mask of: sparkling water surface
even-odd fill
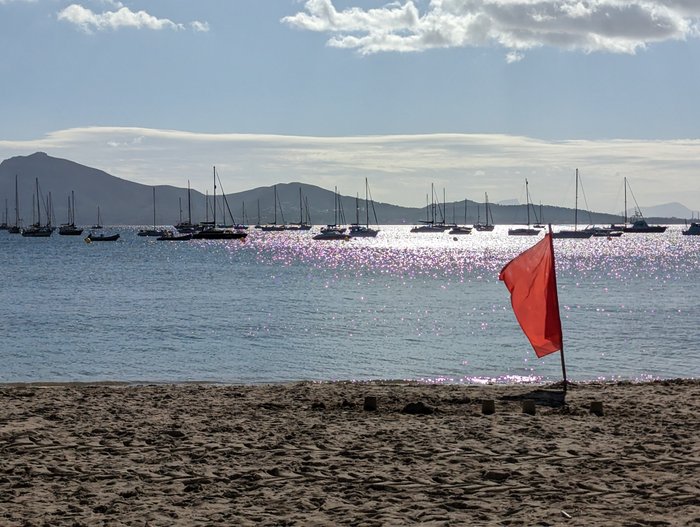
[[[497,276],[503,265],[541,238],[507,236],[507,226],[456,237],[446,234],[411,234],[408,226],[383,226],[377,238],[314,242],[311,232],[263,232],[250,228],[247,240],[166,242],[136,236],[136,229],[121,228],[118,242],[86,244],[80,235],[36,239],[0,232],[0,259],[3,271],[0,308],[0,382],[51,381],[201,381],[258,383],[303,380],[415,379],[431,382],[547,382],[562,378],[559,353],[538,360],[513,316],[508,292]],[[568,377],[574,381],[698,377],[700,373],[699,237],[683,236],[675,225],[662,234],[627,234],[615,239],[554,240]]]

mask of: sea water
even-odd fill
[[[48,239],[26,238],[0,231],[0,382],[91,381],[264,383],[303,380],[411,379],[432,382],[548,382],[562,379],[559,353],[538,360],[514,318],[507,289],[497,276],[507,262],[542,237],[508,237],[506,227],[454,237],[448,234],[411,234],[409,226],[382,226],[378,237],[340,241],[313,241],[311,232],[263,232],[250,228],[247,240],[167,242],[137,236],[134,228],[107,229],[121,234],[120,241],[86,244],[82,237],[54,235]],[[699,237],[683,236],[675,225],[662,234],[627,234],[614,239],[554,240],[568,378],[574,381],[690,377],[700,376]]]

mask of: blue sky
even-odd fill
[[[700,2],[689,0],[441,0],[386,3],[356,0],[232,0],[228,1],[0,0],[0,159],[41,150],[139,182],[207,187],[212,165],[216,165],[228,191],[235,191],[279,182],[300,181],[338,189],[349,196],[361,190],[368,176],[376,200],[421,207],[431,184],[446,189],[448,199],[479,198],[487,191],[492,200],[524,199],[524,180],[527,176],[534,201],[573,207],[574,169],[579,168],[590,208],[604,212],[622,209],[622,177],[628,177],[641,206],[677,201],[694,210],[700,209],[700,39]]]

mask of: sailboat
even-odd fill
[[[51,225],[49,207],[45,207],[47,215],[47,223],[44,225],[41,224],[41,206],[38,179],[36,177],[36,222],[29,227],[21,230],[22,237],[50,237],[53,231]]]
[[[540,233],[540,229],[531,228],[530,223],[530,209],[529,190],[528,181],[526,178],[525,182],[526,188],[526,200],[527,222],[527,227],[519,228],[512,228],[508,230],[508,235],[523,236],[534,236]]]
[[[621,230],[626,233],[664,233],[668,227],[659,225],[649,225],[643,216],[626,177],[624,179],[624,205],[624,224]],[[627,209],[627,191],[628,187],[635,203],[635,211],[631,218],[629,218],[629,224],[628,226]]]
[[[155,187],[153,187],[153,229],[142,229],[138,231],[137,235],[144,237],[159,237],[163,235],[164,231],[156,228],[156,208],[155,191]]]
[[[274,232],[287,230],[284,224],[284,219],[281,207],[279,204],[280,213],[282,220],[282,224],[277,224],[277,214],[278,202],[277,187],[275,184],[273,188],[274,200],[274,219],[273,223],[261,226],[262,231],[270,232],[274,231]]]
[[[74,192],[72,191],[68,201],[68,222],[59,226],[59,235],[82,235],[83,229],[76,227],[75,222],[75,201]]]
[[[99,230],[103,228],[100,210],[99,204],[97,207],[97,223],[93,225],[92,225],[91,229],[94,230]]]
[[[373,200],[371,198],[367,178],[365,178],[365,204],[366,220],[364,225],[360,224],[359,219],[359,195],[356,199],[356,222],[350,226],[349,233],[351,237],[376,237],[379,231],[379,229],[370,228],[369,217],[369,212],[370,202],[373,211],[375,226],[378,222]]]
[[[575,197],[574,220],[574,230],[562,230],[552,233],[552,239],[556,238],[560,239],[564,238],[569,239],[588,239],[593,235],[593,231],[588,229],[579,231],[577,227],[578,223],[578,198],[579,176],[579,172],[577,168],[575,171]]]
[[[342,209],[341,197],[336,188],[334,190],[334,223],[322,227],[319,233],[313,236],[313,240],[349,240],[350,236],[346,232],[347,228],[341,224],[344,223],[344,215]]]
[[[426,194],[426,220],[419,220],[420,225],[415,226],[410,229],[410,233],[441,233],[450,228],[445,225],[444,216],[438,202],[436,207],[434,186],[431,183],[431,195],[430,199]],[[437,220],[436,208],[437,206],[437,211],[441,213],[441,221]]]
[[[466,226],[467,220],[467,198],[464,201],[464,221],[465,225],[461,226],[455,224],[449,232],[448,234],[455,235],[460,235],[471,234],[473,228]]]
[[[181,233],[193,233],[196,229],[196,225],[192,224],[191,209],[191,199],[190,180],[188,180],[187,202],[188,208],[188,218],[186,222],[183,222],[180,213],[180,221],[175,226],[176,230]]]
[[[9,227],[8,222],[8,201],[6,197],[5,202],[5,209],[4,220],[2,224],[0,224],[0,230],[8,230]]]
[[[8,227],[8,233],[13,234],[20,234],[21,232],[19,212],[18,184],[18,177],[16,174],[15,181],[15,224]]]
[[[478,217],[477,222],[474,226],[474,229],[478,231],[484,231],[489,232],[494,230],[493,219],[490,210],[488,198],[488,194],[485,192],[485,223],[482,224]]]
[[[204,227],[193,234],[191,238],[195,239],[217,240],[226,239],[243,239],[247,237],[247,233],[240,230],[236,230],[218,227],[216,221],[216,182],[217,178],[216,167],[213,167],[214,177],[214,190],[213,201],[214,205],[213,210],[213,221],[210,225],[207,221]]]
[[[302,189],[300,186],[299,191],[299,201],[300,215],[298,223],[292,223],[288,225],[285,225],[285,230],[307,231],[311,229],[308,210],[308,203],[306,203],[306,208],[304,208],[304,203],[302,193]]]
[[[95,242],[108,241],[115,241],[119,239],[120,235],[119,233],[105,234],[101,232],[98,234],[92,231],[103,229],[101,215],[100,211],[100,207],[98,205],[97,210],[97,224],[93,226],[85,240],[88,243],[95,241]]]
[[[687,224],[687,220],[686,222],[686,226],[688,228],[682,231],[682,235],[700,235],[700,222],[698,221],[693,221],[693,219],[691,216],[691,222],[689,227]]]

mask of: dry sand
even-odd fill
[[[305,383],[261,386],[175,385],[0,385],[0,525],[426,525],[699,525],[700,517],[700,381],[684,380],[636,384],[596,384],[571,386],[565,407],[538,406],[536,415],[522,414],[520,397],[534,386],[435,386],[398,383]],[[429,415],[405,414],[402,408],[419,401],[435,411]],[[496,414],[482,416],[482,399],[496,400]],[[377,411],[363,410],[364,396],[377,396]],[[590,401],[603,401],[604,416],[589,413]]]

